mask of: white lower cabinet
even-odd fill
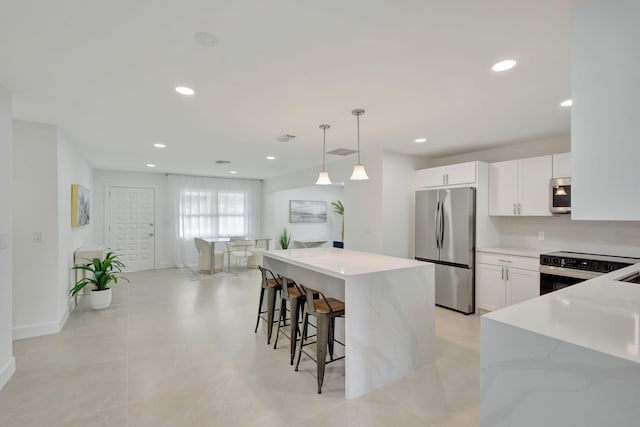
[[[539,296],[539,272],[534,270],[537,259],[527,259],[523,262],[523,257],[516,257],[502,255],[498,257],[490,256],[478,257],[479,261],[487,260],[494,263],[476,262],[476,306],[481,309],[492,311]],[[524,264],[527,268],[518,268],[512,266]]]

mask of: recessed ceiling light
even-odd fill
[[[416,143],[424,143],[426,142],[426,138],[417,138],[413,141]]]
[[[267,156],[266,159],[269,160],[275,160],[275,157],[273,156]]]
[[[237,174],[237,171],[233,170],[229,172],[232,174]]]
[[[492,66],[492,70],[497,72],[501,72],[509,70],[515,67],[517,63],[515,60],[514,60],[508,59],[510,60],[504,60],[497,63]]]
[[[564,107],[568,107],[572,106],[572,102],[571,98],[560,103],[560,106]]]
[[[155,142],[154,147],[159,148],[164,148],[167,146],[164,144],[160,143],[156,143]]]
[[[190,96],[195,94],[195,92],[192,88],[184,86],[179,86],[175,88],[175,91],[179,93],[180,94]]]
[[[200,44],[207,47],[211,47],[215,45],[216,43],[216,38],[212,34],[205,32],[197,32],[194,36],[195,40]]]
[[[149,164],[151,163],[147,164],[146,165],[146,166],[152,168],[156,167],[156,165],[154,164]]]

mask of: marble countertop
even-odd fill
[[[401,269],[422,267],[430,264],[429,263],[407,259],[351,250],[328,247],[265,251],[264,256],[303,267],[339,278],[347,276],[359,275]]]
[[[554,252],[553,250],[534,249],[528,248],[521,248],[499,247],[484,247],[480,248],[476,248],[476,252],[482,252],[499,254],[519,256],[526,257],[535,258],[539,258],[540,254]]]
[[[640,284],[621,282],[617,280],[640,270],[640,264],[636,264],[578,284],[573,286],[486,314],[483,317],[546,336],[635,362],[640,364]]]

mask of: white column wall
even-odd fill
[[[12,153],[13,149],[12,134],[12,112],[11,95],[4,87],[0,86],[0,390],[15,372],[15,360],[13,356],[12,341],[12,236],[12,210],[11,206],[13,177]]]
[[[71,228],[71,184],[78,184],[90,190],[93,197],[95,193],[93,185],[93,169],[65,134],[58,130],[57,135],[57,180],[58,234],[58,287],[56,294],[58,300],[57,307],[57,318],[61,320],[61,327],[74,306],[68,295],[68,291],[72,286],[74,279],[74,275],[71,269],[73,265],[73,252],[81,246],[89,246],[97,243],[93,240],[93,217],[88,225],[75,228]],[[92,199],[90,215],[94,217],[95,203]]]
[[[14,146],[13,161],[14,165],[13,224],[14,233],[13,240],[14,250],[13,265],[14,269],[13,292],[13,321],[14,337],[19,339],[46,333],[56,333],[59,318],[58,311],[58,211],[57,164],[57,135],[55,126],[16,120],[14,124]],[[33,242],[33,233],[40,233],[42,239],[40,243]]]

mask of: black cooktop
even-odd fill
[[[540,264],[557,267],[590,271],[606,273],[638,263],[640,263],[640,258],[624,257],[582,253],[561,251],[547,254],[540,254]]]

